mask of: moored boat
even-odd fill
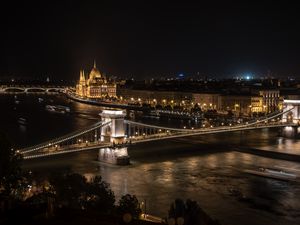
[[[47,105],[45,106],[46,110],[47,110],[51,112],[63,113],[67,113],[70,112],[70,108],[66,106],[58,105]]]

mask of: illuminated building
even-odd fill
[[[251,110],[252,112],[263,113],[270,113],[281,109],[282,105],[282,100],[280,97],[280,95],[279,90],[260,90],[257,96],[252,96],[251,101]]]
[[[96,66],[96,64],[94,61],[94,65],[89,75],[88,79],[86,79],[85,74],[83,70],[80,71],[80,78],[78,83],[76,86],[76,94],[82,97],[93,98],[115,97],[116,97],[116,84],[108,81],[104,75],[100,73]]]

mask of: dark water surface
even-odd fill
[[[299,152],[300,140],[290,140],[278,137],[278,129],[253,131],[216,134],[139,144],[129,147],[128,151],[132,159],[132,165],[122,167],[96,162],[96,151],[75,153],[48,158],[37,159],[25,162],[24,169],[32,170],[43,176],[55,172],[69,170],[83,174],[87,176],[100,175],[110,184],[117,197],[126,193],[135,194],[141,202],[146,200],[147,206],[147,212],[163,217],[167,215],[170,203],[176,198],[190,198],[198,201],[202,208],[215,218],[227,225],[244,224],[300,224],[300,184],[259,177],[244,173],[243,169],[256,169],[260,167],[279,168],[288,170],[300,176],[300,163],[272,159],[233,151],[232,145],[253,147],[268,150],[285,152]],[[16,95],[20,103],[16,105],[14,95],[0,95],[1,112],[0,121],[0,130],[7,134],[17,147],[24,147],[86,127],[96,122],[101,108],[70,101],[62,96],[30,95]],[[71,109],[71,114],[58,114],[45,111],[45,104],[57,104],[68,105]],[[16,121],[21,117],[25,118],[28,124],[22,125]],[[244,196],[243,201],[233,193],[240,192]],[[41,97],[45,100],[40,104],[37,97]],[[174,125],[174,121],[165,122]]]

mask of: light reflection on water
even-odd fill
[[[141,200],[147,200],[147,211],[160,216],[165,216],[172,201],[176,198],[191,198],[197,200],[204,209],[224,224],[295,224],[300,222],[300,186],[296,183],[289,183],[250,175],[242,172],[243,169],[256,169],[260,167],[287,168],[300,175],[300,163],[272,159],[233,151],[229,145],[240,145],[287,152],[294,152],[300,150],[300,141],[285,139],[277,137],[277,130],[269,130],[265,129],[260,132],[254,131],[202,136],[136,145],[128,148],[129,153],[132,159],[132,165],[122,167],[96,162],[96,151],[84,152],[51,158],[47,158],[26,162],[24,169],[31,169],[43,175],[58,171],[69,170],[83,174],[89,178],[94,175],[101,175],[105,181],[110,184],[117,198],[126,193],[134,194]],[[0,120],[1,127],[18,145],[23,146],[39,142],[50,137],[55,137],[93,124],[101,108],[73,102],[69,103],[64,98],[51,96],[55,103],[70,105],[72,113],[68,115],[52,114],[44,110],[44,105],[38,104],[37,96],[20,97],[20,105],[14,106],[13,99],[0,97],[0,104],[7,104],[7,110],[2,108]],[[24,130],[16,123],[16,119],[22,116],[27,118],[28,124]],[[237,196],[232,195],[231,190],[237,190],[247,197],[248,201],[239,201]]]

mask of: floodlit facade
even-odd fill
[[[252,112],[261,113],[269,113],[282,109],[282,98],[280,98],[280,95],[279,90],[261,90],[260,92],[259,90],[258,96],[252,96],[251,101],[251,110]]]
[[[94,65],[89,75],[88,79],[87,79],[83,70],[80,71],[80,78],[78,83],[76,86],[76,94],[82,97],[93,98],[115,97],[116,97],[116,84],[108,81],[104,75],[100,73],[96,66],[96,64],[94,61]]]

